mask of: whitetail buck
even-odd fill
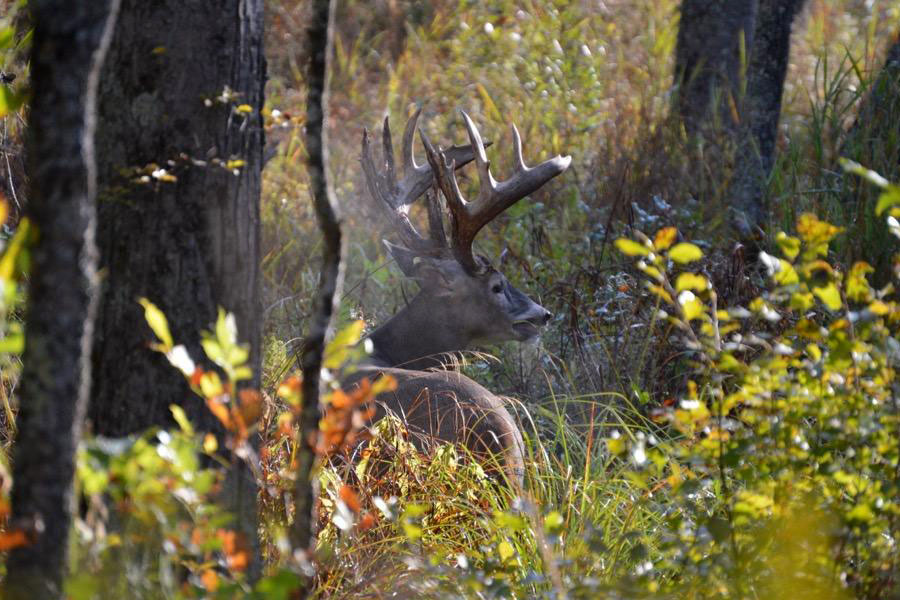
[[[386,408],[404,419],[412,434],[425,434],[442,441],[462,444],[482,462],[498,464],[511,484],[522,484],[524,448],[521,433],[502,399],[459,372],[443,370],[442,358],[479,344],[532,339],[549,320],[552,314],[516,288],[486,258],[473,252],[472,243],[479,230],[510,206],[568,168],[571,157],[557,156],[530,169],[524,164],[519,133],[512,125],[515,174],[499,183],[491,175],[483,141],[471,119],[462,111],[471,144],[443,150],[434,147],[424,133],[419,131],[429,164],[416,165],[412,148],[421,108],[407,122],[402,149],[403,177],[398,183],[388,118],[383,125],[383,169],[378,169],[373,158],[367,130],[363,135],[361,160],[368,188],[376,203],[385,209],[404,246],[385,244],[405,275],[417,281],[421,291],[402,310],[368,336],[375,350],[367,364],[355,372],[348,383],[389,373],[399,383],[396,392],[380,395],[376,420],[384,416]],[[474,159],[480,182],[478,198],[467,201],[460,192],[454,170]],[[423,194],[427,199],[429,237],[422,237],[409,219],[409,207]],[[444,230],[444,212],[434,189],[438,188],[445,200],[449,239]]]

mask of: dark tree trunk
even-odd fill
[[[263,141],[262,109],[265,65],[262,46],[263,0],[125,0],[101,82],[97,140],[100,193],[98,201],[98,243],[104,277],[93,361],[96,384],[88,415],[96,433],[111,436],[130,434],[154,425],[171,425],[170,404],[181,404],[200,429],[214,429],[217,425],[203,403],[190,392],[181,374],[147,346],[153,338],[136,299],[145,296],[166,312],[175,342],[184,343],[194,359],[201,359],[200,330],[209,329],[220,306],[235,314],[241,340],[250,345],[255,387],[259,385],[260,333],[259,206]],[[255,484],[244,469],[235,469],[227,487],[244,533],[255,540]]]
[[[67,0],[35,0],[29,3],[35,23],[31,58],[32,98],[26,141],[31,185],[27,213],[40,236],[33,249],[26,326],[26,337],[13,461],[12,528],[22,529],[32,537],[31,543],[13,550],[7,562],[7,575],[1,595],[9,599],[61,599],[71,516],[75,454],[90,388],[90,346],[96,302],[96,249],[94,245],[96,179],[93,150],[97,81],[118,8],[118,0],[72,3]]]
[[[334,4],[333,0],[314,0],[308,36],[309,52],[306,146],[314,207],[324,240],[323,263],[312,321],[299,361],[303,371],[303,391],[304,404],[301,418],[294,500],[295,508],[291,534],[292,546],[305,553],[315,547],[313,528],[314,523],[315,487],[311,477],[315,460],[315,445],[319,432],[319,418],[320,374],[326,337],[339,298],[343,275],[342,267],[343,241],[336,205],[327,180],[328,166],[327,138],[326,133],[328,94],[328,65],[332,47]]]
[[[675,112],[690,135],[701,132],[716,122],[727,130],[736,125],[732,108],[739,102],[741,85],[741,38],[746,49],[751,48],[758,0],[682,0],[675,61],[675,82],[677,89],[675,100]]]
[[[754,239],[767,217],[767,207],[764,195],[766,183],[774,164],[775,147],[783,90],[789,55],[791,30],[794,19],[802,8],[805,0],[760,0],[748,69],[746,94],[741,109],[742,122],[738,135],[735,176],[730,185],[728,195],[735,209],[732,222],[741,237],[748,240]]]

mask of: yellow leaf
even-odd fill
[[[480,95],[486,111],[494,121],[503,123],[504,119],[486,88],[480,83],[476,83],[476,88],[479,94]]]
[[[813,294],[817,296],[829,310],[836,311],[840,309],[842,304],[841,300],[840,293],[835,284],[830,282],[824,286],[813,288]]]
[[[695,298],[682,304],[685,320],[690,321],[696,319],[702,316],[704,313],[705,305],[699,300]]]
[[[880,300],[876,300],[868,306],[868,310],[872,313],[878,316],[882,316],[886,315],[890,312],[890,308],[887,304]]]
[[[208,433],[204,436],[203,447],[204,451],[208,454],[214,453],[218,448],[218,443],[216,437],[212,433]]]
[[[781,285],[791,285],[799,282],[799,278],[797,273],[793,266],[790,263],[783,259],[778,259],[779,266],[778,270],[774,275],[775,282]]]
[[[253,108],[251,105],[247,104],[242,104],[238,106],[234,109],[239,113],[246,114],[253,112]]]
[[[619,238],[614,243],[614,244],[618,250],[627,256],[646,256],[650,254],[650,249],[639,243],[627,238]]]
[[[676,291],[680,292],[684,290],[691,290],[699,292],[707,291],[708,287],[708,281],[704,276],[686,272],[679,275],[676,281]]]
[[[173,346],[173,342],[166,317],[163,312],[146,298],[141,298],[137,301],[144,307],[145,319],[153,332],[162,343],[164,352],[170,351]]]
[[[504,540],[498,545],[497,549],[500,556],[502,562],[507,562],[515,556],[515,549],[508,541]]]
[[[700,259],[703,255],[701,249],[695,245],[687,242],[683,242],[674,246],[668,253],[668,257],[679,264],[686,264]]]
[[[858,262],[853,265],[848,273],[846,280],[845,291],[848,299],[854,302],[867,302],[871,297],[871,289],[866,278],[866,274],[874,272],[874,268],[864,262]]]
[[[783,232],[779,232],[776,236],[776,242],[784,255],[790,260],[793,260],[799,254],[801,241],[796,237],[790,236]]]

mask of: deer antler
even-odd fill
[[[368,129],[363,132],[361,161],[368,189],[376,202],[386,208],[392,222],[409,249],[426,252],[446,246],[442,228],[438,237],[433,213],[436,201],[429,200],[431,240],[420,235],[409,219],[409,207],[433,185],[434,179],[431,164],[416,165],[413,148],[414,137],[422,108],[418,108],[407,122],[402,141],[403,178],[398,182],[396,171],[391,131],[388,116],[384,120],[382,140],[384,165],[382,174],[377,167],[370,146]],[[474,150],[472,146],[453,146],[444,153],[458,168],[474,160]]]
[[[548,181],[566,170],[571,162],[571,157],[558,155],[531,168],[525,165],[522,154],[522,142],[517,128],[512,124],[514,160],[517,170],[508,180],[497,182],[490,172],[484,144],[476,127],[465,111],[460,111],[466,124],[471,148],[479,175],[479,192],[476,200],[468,201],[461,195],[454,171],[457,166],[454,159],[450,154],[434,147],[422,130],[420,133],[429,163],[435,174],[435,179],[445,198],[451,217],[451,247],[456,258],[468,272],[473,273],[480,270],[473,253],[472,244],[477,233],[490,221],[522,198],[538,189]]]

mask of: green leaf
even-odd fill
[[[299,575],[285,569],[282,569],[276,573],[265,577],[256,584],[256,590],[261,598],[265,598],[268,600],[289,600],[294,593],[301,587],[302,581]]]
[[[358,343],[363,332],[365,323],[361,320],[357,320],[340,330],[326,347],[323,362],[324,367],[330,369],[337,369],[344,365],[348,360],[350,356],[349,349]]]
[[[193,436],[194,430],[183,408],[177,405],[173,404],[169,407],[174,419],[184,433],[190,436]]]
[[[900,204],[900,186],[888,184],[879,196],[875,210],[877,216],[881,216],[888,209]]]
[[[627,256],[646,256],[650,254],[650,249],[639,243],[627,238],[619,238],[614,243],[617,249]]]
[[[160,310],[146,298],[140,298],[138,301],[144,308],[146,320],[151,329],[157,337],[162,343],[162,351],[167,352],[173,348],[173,342],[167,320],[163,312]]]
[[[544,527],[546,532],[552,534],[558,534],[561,530],[564,524],[564,518],[560,512],[556,511],[553,511],[546,515],[544,522]]]
[[[220,344],[224,349],[237,344],[237,338],[238,334],[237,330],[236,319],[232,313],[227,313],[220,307],[218,311],[218,316],[215,328],[215,332]]]
[[[14,333],[9,331],[6,336],[0,339],[0,353],[20,354],[24,351],[25,336],[20,332]]]
[[[672,260],[680,264],[686,264],[701,259],[703,256],[701,249],[695,245],[687,242],[683,242],[674,246],[668,253],[668,257]]]
[[[9,26],[10,27],[5,27],[0,30],[0,50],[4,50],[10,47],[13,41],[15,31],[13,27]]]
[[[840,166],[846,171],[857,175],[877,186],[885,189],[889,184],[886,179],[876,172],[865,167],[854,161],[841,157],[840,156],[839,161]]]

